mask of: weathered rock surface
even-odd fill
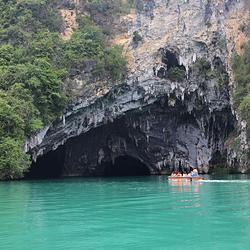
[[[242,42],[246,41],[246,35],[236,29],[240,19],[244,22],[249,22],[249,13],[244,1],[230,0],[226,1],[212,0],[185,0],[181,1],[167,0],[144,0],[145,7],[143,12],[133,11],[128,15],[121,18],[118,25],[123,25],[123,32],[118,33],[112,43],[122,45],[129,64],[127,77],[119,82],[114,82],[110,79],[103,81],[97,79],[86,82],[86,71],[76,75],[75,80],[76,89],[81,89],[77,104],[62,117],[61,121],[56,122],[52,127],[48,127],[27,141],[25,151],[31,153],[34,160],[52,150],[56,150],[60,145],[64,145],[63,175],[99,175],[103,173],[106,161],[114,162],[117,157],[124,155],[128,155],[139,160],[148,166],[151,173],[166,173],[178,168],[185,169],[196,167],[202,172],[209,172],[209,163],[216,152],[225,153],[225,147],[224,142],[234,128],[235,118],[232,113],[230,101],[230,95],[233,84],[232,80],[222,81],[218,78],[208,76],[196,69],[195,62],[203,57],[211,66],[210,71],[223,68],[225,73],[232,77],[230,69],[230,57],[234,48],[239,49]],[[173,67],[186,70],[186,77],[178,82],[169,80],[169,69]],[[230,157],[229,161],[232,167],[237,166],[239,172],[249,171],[245,165],[236,165],[237,159]],[[135,30],[144,38],[141,42],[133,42],[133,36]],[[86,86],[82,89],[83,81]]]

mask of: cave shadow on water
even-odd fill
[[[103,176],[139,176],[150,175],[150,171],[148,167],[143,163],[141,161],[130,156],[120,156],[115,159],[114,165],[111,161],[104,163],[104,169]]]
[[[38,158],[36,162],[32,162],[32,164],[29,170],[30,171],[25,174],[25,179],[45,179],[58,178],[61,176],[64,156],[64,146],[60,146],[57,150],[48,152],[48,153],[43,156],[39,158]]]

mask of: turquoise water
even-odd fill
[[[0,250],[15,249],[21,250],[32,249],[40,250],[69,249],[180,249],[250,249],[250,176],[242,175],[225,177],[213,176],[205,176],[206,179],[220,179],[220,181],[212,180],[195,183],[171,183],[166,181],[166,177],[162,176],[107,178],[89,178],[9,182],[0,182]]]

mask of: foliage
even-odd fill
[[[236,89],[234,95],[234,106],[247,122],[248,135],[250,132],[250,79],[250,42],[245,46],[243,55],[236,55],[232,60],[232,66],[236,85]]]
[[[0,0],[0,139],[0,178],[16,178],[21,177],[29,164],[28,156],[23,153],[22,149],[24,140],[46,124],[50,124],[60,116],[68,104],[70,93],[65,91],[71,87],[67,84],[70,80],[72,70],[79,72],[84,71],[88,62],[92,62],[91,74],[110,74],[117,80],[120,76],[126,63],[118,46],[110,47],[107,42],[107,37],[102,29],[95,26],[91,13],[100,10],[108,15],[114,13],[118,7],[121,14],[122,1],[110,1],[94,0],[85,1],[89,6],[91,17],[78,18],[79,27],[69,40],[65,41],[60,38],[60,30],[62,23],[61,15],[56,6],[58,1],[54,0]],[[73,4],[69,8],[76,8]]]
[[[127,7],[127,5],[124,1],[120,0],[108,0],[110,1],[102,0],[88,0],[87,2],[86,0],[86,5],[87,9],[92,16],[93,16],[100,13],[108,16],[109,15],[113,16],[115,14],[120,14],[123,12],[123,8],[126,7]]]
[[[117,46],[116,46],[109,48],[107,51],[107,58],[106,56],[107,66],[108,68],[111,72],[114,78],[114,79],[118,79],[122,72],[126,64],[126,62],[121,53],[121,47]]]
[[[227,174],[231,173],[231,170],[228,165],[217,165],[219,166],[215,166],[214,168],[211,168],[211,172],[209,173],[214,174],[220,175]]]
[[[133,35],[133,40],[134,42],[138,42],[142,40],[142,38],[138,32],[136,31],[133,32],[134,37]]]
[[[82,2],[83,8],[84,9],[90,14],[90,20],[95,24],[101,27],[105,34],[109,35],[113,33],[113,29],[109,29],[111,28],[109,27],[113,25],[113,20],[118,17],[126,13],[129,13],[129,11],[132,5],[128,1],[118,0],[108,0],[110,1],[102,0],[88,0]]]
[[[24,139],[24,135],[30,135],[34,131],[42,128],[43,124],[39,116],[40,113],[34,104],[32,94],[31,96],[30,91],[24,88],[23,84],[19,84],[17,83],[12,86],[8,91],[0,90],[0,133],[0,137],[9,136],[20,140]]]
[[[143,0],[145,1],[137,0],[108,0],[110,1],[104,0],[87,0],[82,3],[83,4],[83,8],[90,13],[90,18],[93,22],[99,26],[103,27],[101,28],[105,31],[104,33],[108,34],[112,33],[112,29],[109,28],[107,24],[112,24],[112,20],[120,16],[129,13],[130,9],[132,8],[136,8],[136,10],[140,12],[144,10],[145,12],[148,8],[147,3],[152,2],[154,1],[152,0]],[[146,4],[143,3],[146,2]]]
[[[229,174],[231,171],[227,163],[227,158],[226,154],[222,154],[221,156],[221,153],[217,151],[213,156],[209,163],[210,165],[210,173],[215,174]]]
[[[110,1],[102,0],[88,0],[84,2],[85,7],[91,15],[91,16],[95,18],[97,16],[95,15],[118,16],[124,14],[129,12],[129,11],[132,7],[136,7],[139,10],[143,10],[143,4],[141,0],[126,0],[128,1],[120,0],[108,0]],[[151,2],[153,0],[147,0],[147,2]]]
[[[219,58],[216,58],[214,62],[214,69],[211,69],[211,64],[204,58],[198,58],[194,65],[194,66],[199,72],[201,76],[202,74],[205,78],[206,79],[214,79],[219,83],[221,87],[226,84],[227,84],[229,79],[228,75],[224,66]]]
[[[194,66],[200,71],[202,72],[206,72],[211,69],[211,66],[209,62],[205,60],[207,59],[203,58],[198,58],[196,61]]]
[[[22,149],[23,143],[18,140],[8,137],[4,137],[0,139],[0,179],[14,179],[18,178],[23,177],[24,170],[25,171],[27,171],[30,164],[29,156],[24,153]]]
[[[212,25],[210,22],[206,22],[208,23],[205,23],[206,27],[210,28]]]
[[[184,80],[186,72],[185,73],[185,69],[177,67],[171,67],[168,71],[168,78],[172,81],[180,82]]]
[[[72,36],[70,40],[65,43],[65,51],[63,59],[64,64],[68,68],[76,68],[80,70],[84,68],[86,60],[91,58],[96,60],[96,61],[100,60],[104,58],[105,46],[105,39],[104,35],[100,29],[90,25],[88,25],[83,28],[76,31]]]

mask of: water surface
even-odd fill
[[[61,250],[66,249],[76,250],[81,249],[200,249],[250,249],[250,176],[246,175],[238,176],[205,176],[206,179],[215,179],[192,183],[173,183],[166,181],[166,176],[130,177],[106,178],[82,178],[51,180],[4,182],[0,182],[0,249],[6,250],[11,249]]]

